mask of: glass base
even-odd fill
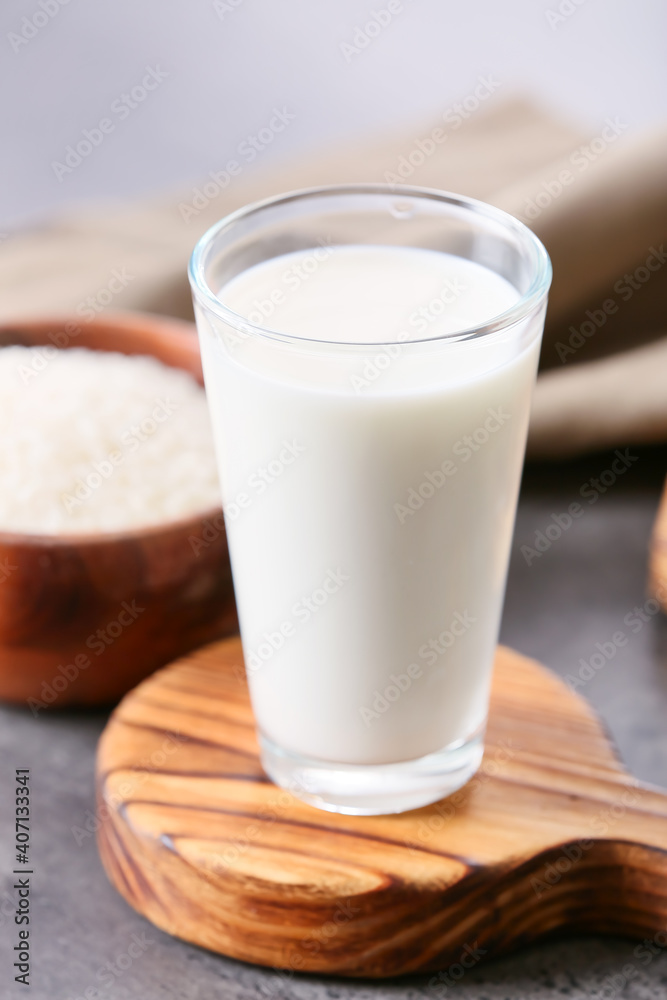
[[[378,815],[400,813],[427,805],[451,794],[465,784],[478,769],[483,755],[483,731],[479,731],[465,741],[449,745],[441,750],[418,759],[393,764],[375,765],[338,764],[304,757],[281,748],[258,732],[262,763],[267,774],[275,784],[288,790],[298,798],[320,809],[350,815]]]

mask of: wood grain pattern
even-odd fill
[[[316,810],[268,782],[261,769],[243,671],[240,641],[235,638],[202,649],[149,678],[119,704],[101,738],[97,764],[100,853],[110,880],[130,904],[165,931],[225,955],[276,968],[373,977],[447,968],[481,948],[489,957],[564,929],[650,937],[667,926],[667,795],[630,778],[617,761],[599,723],[585,702],[542,666],[507,649],[498,649],[486,751],[481,769],[463,790],[436,804],[398,816],[344,817]]]
[[[667,613],[667,480],[662,495],[652,535],[650,557],[649,588],[651,592],[660,602],[663,608]]]
[[[156,668],[189,650],[235,630],[237,623],[222,510],[216,509],[171,524],[119,533],[62,536],[22,534],[0,530],[0,699],[28,703],[37,714],[42,708],[113,703]],[[47,345],[64,349],[75,347],[155,356],[166,364],[185,369],[203,382],[195,326],[166,318],[131,315],[108,315],[87,323],[69,317],[0,326],[0,344]],[[143,609],[131,617],[124,606]],[[118,634],[118,622],[129,624]],[[99,639],[99,629],[112,641]],[[203,541],[193,546],[191,538]]]

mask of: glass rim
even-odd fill
[[[189,261],[188,276],[193,293],[198,300],[233,329],[246,335],[254,335],[285,343],[297,343],[345,348],[368,347],[380,348],[394,344],[393,340],[368,342],[329,340],[286,333],[254,323],[223,304],[206,280],[207,256],[219,236],[246,218],[259,214],[268,208],[326,196],[349,195],[388,195],[399,199],[403,196],[449,205],[492,220],[516,235],[523,246],[528,248],[533,271],[531,284],[514,305],[495,316],[488,322],[437,336],[411,339],[403,344],[432,343],[477,339],[513,326],[529,315],[547,295],[552,279],[552,265],[544,244],[526,225],[507,212],[478,199],[443,190],[405,185],[398,187],[383,183],[354,183],[350,184],[327,185],[295,190],[250,203],[226,215],[207,230],[197,241]]]

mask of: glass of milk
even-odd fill
[[[472,199],[418,188],[358,185],[322,188],[289,194],[238,210],[208,231],[194,249],[190,270],[208,399],[214,432],[246,669],[264,768],[271,779],[317,807],[349,814],[394,813],[418,807],[452,793],[472,776],[481,762],[490,684],[551,269],[546,250],[530,230],[504,212]]]

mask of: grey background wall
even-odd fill
[[[237,155],[240,145],[269,126],[275,108],[287,110],[290,122],[257,150],[250,168],[359,135],[405,125],[415,131],[473,92],[481,76],[495,80],[498,94],[524,93],[595,133],[607,117],[619,116],[634,131],[666,118],[667,74],[664,46],[667,35],[667,5],[658,0],[465,0],[166,0],[4,0],[0,14],[0,63],[1,109],[0,227],[6,228],[83,199],[139,197],[193,184]],[[88,156],[69,171],[58,170],[70,145],[75,147],[105,119],[112,123]],[[141,100],[143,81],[150,69],[154,72]]]

